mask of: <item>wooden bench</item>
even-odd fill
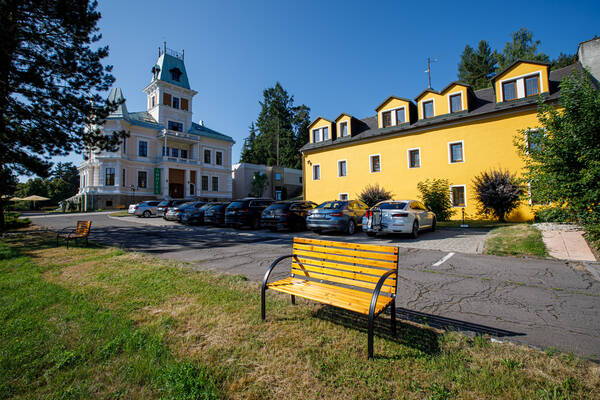
[[[61,231],[57,233],[56,240],[57,247],[59,243],[59,238],[65,238],[67,245],[68,249],[70,240],[76,240],[85,238],[87,247],[88,243],[88,237],[90,232],[92,221],[78,221],[75,229],[71,228],[66,228]]]
[[[373,330],[374,320],[386,307],[391,306],[391,324],[392,334],[396,336],[395,300],[397,292],[398,257],[398,247],[359,244],[302,238],[294,238],[292,254],[280,257],[271,264],[264,277],[261,292],[261,317],[265,321],[265,291],[270,289],[289,294],[294,305],[296,296],[363,314],[368,316],[368,356],[373,359]],[[271,283],[267,282],[276,265],[286,258],[292,258],[291,273],[289,277]]]

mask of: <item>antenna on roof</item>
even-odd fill
[[[436,62],[439,60],[436,58],[432,60],[431,61],[430,57],[427,57],[427,70],[423,71],[427,73],[428,73],[428,88],[431,89],[431,62]]]

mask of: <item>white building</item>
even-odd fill
[[[232,170],[233,186],[233,198],[238,199],[251,195],[252,187],[252,181],[256,172],[259,172],[267,176],[267,184],[261,196],[271,198],[275,200],[284,200],[302,195],[303,182],[302,181],[302,170],[287,168],[279,166],[268,166],[260,164],[244,163],[233,164]]]
[[[143,90],[147,97],[147,111],[129,112],[125,103],[109,116],[102,128],[106,134],[121,130],[129,131],[130,135],[116,152],[101,152],[87,151],[86,160],[79,166],[80,178],[80,189],[78,194],[85,209],[112,208],[143,200],[170,198],[194,198],[208,200],[232,199],[232,148],[234,141],[231,137],[207,128],[202,122],[192,123],[192,99],[198,93],[190,88],[184,62],[184,56],[165,47],[159,54],[158,62],[152,69],[152,81]],[[121,88],[113,88],[109,96],[110,101],[119,101],[124,98]]]

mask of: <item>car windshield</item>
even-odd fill
[[[241,208],[243,206],[244,202],[240,201],[236,201],[231,203],[228,208]]]
[[[289,204],[287,203],[275,203],[277,204],[273,204],[266,208],[269,210],[278,209],[285,209],[289,207]]]
[[[204,205],[198,209],[202,210],[205,210],[209,208],[214,206],[214,204],[206,204]]]
[[[397,203],[384,203],[377,205],[377,207],[383,210],[388,209],[399,210],[403,210],[406,208],[407,204],[406,202],[399,202]]]
[[[162,201],[157,205],[160,206],[166,206],[170,203],[167,201]]]
[[[322,209],[334,209],[334,210],[343,208],[345,204],[344,202],[338,201],[329,201],[331,202],[326,202],[319,205],[317,208]]]
[[[186,202],[188,203],[183,203],[177,206],[179,208],[184,208],[193,206],[196,203],[192,202]]]

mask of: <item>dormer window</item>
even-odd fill
[[[395,110],[396,121],[396,125],[407,122],[405,120],[405,108],[403,107]]]
[[[516,84],[516,80],[512,80],[514,81],[503,82],[502,84],[503,98],[504,101],[508,101],[513,100],[517,98]]]
[[[383,128],[388,127],[392,125],[392,112],[390,111],[385,111],[387,112],[382,112],[382,126]]]
[[[525,97],[532,96],[539,94],[539,76],[537,75],[536,75],[524,78],[525,84]]]
[[[348,135],[348,122],[341,122],[339,125],[340,133],[340,137],[343,137]]]
[[[459,93],[458,94],[450,95],[449,99],[450,105],[450,112],[453,113],[462,111],[462,95],[463,94]]]
[[[422,103],[423,111],[423,118],[432,118],[434,115],[434,104],[433,100],[428,100],[430,101],[425,101]]]
[[[312,130],[313,136],[313,141],[314,143],[327,140],[329,139],[329,128],[327,127],[323,127],[316,129]]]
[[[315,129],[312,131],[313,137],[313,142],[316,143],[321,141],[320,136],[320,129]]]
[[[179,82],[182,74],[181,70],[175,67],[170,70],[169,71],[171,75],[172,80]]]

